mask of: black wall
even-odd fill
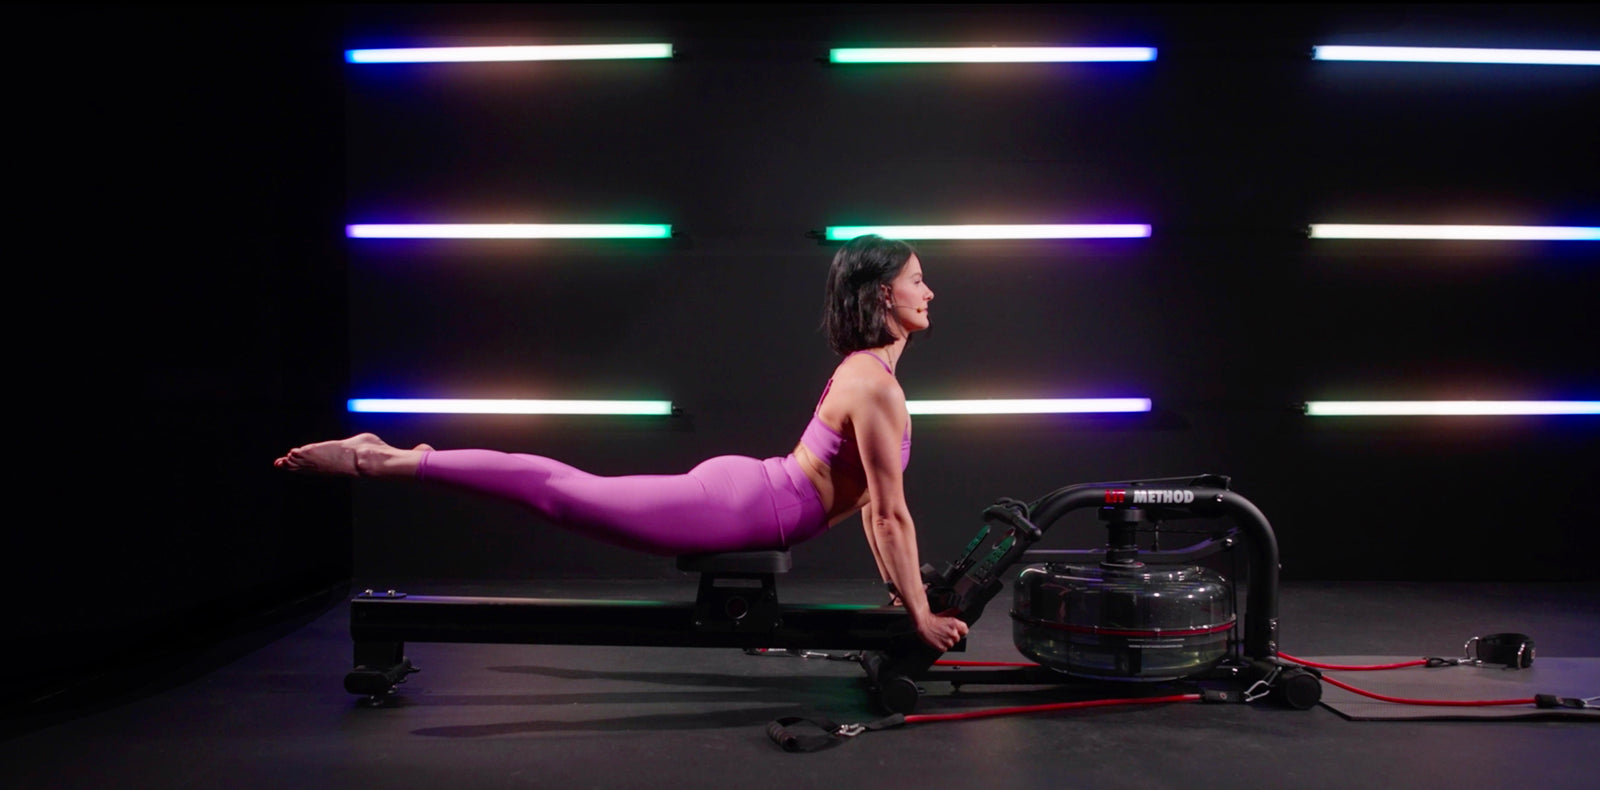
[[[14,8],[13,179],[12,346],[27,385],[13,421],[15,522],[5,596],[17,694],[164,649],[342,580],[665,575],[669,563],[612,550],[534,522],[506,505],[400,485],[352,485],[275,476],[269,459],[293,444],[372,429],[393,441],[541,452],[602,473],[677,472],[714,453],[777,455],[790,450],[833,363],[815,329],[829,249],[804,237],[805,230],[854,222],[1152,222],[1155,238],[1128,242],[924,243],[922,255],[937,297],[934,334],[916,343],[900,374],[910,397],[1149,395],[1158,411],[1145,417],[919,418],[908,488],[927,556],[936,560],[964,541],[985,503],[1078,481],[1208,471],[1229,473],[1278,525],[1290,578],[1594,579],[1593,418],[1314,421],[1291,408],[1311,398],[1591,398],[1600,390],[1589,312],[1599,270],[1593,244],[1310,243],[1294,231],[1310,220],[1595,224],[1595,69],[1313,64],[1301,55],[1312,42],[1597,47],[1595,15],[1583,6],[1200,7],[615,6]],[[818,64],[830,45],[957,42],[1155,44],[1155,64],[843,68]],[[684,235],[673,243],[420,243],[347,241],[346,221],[671,221]],[[670,397],[687,415],[674,420],[347,416],[341,402],[355,396]],[[680,50],[673,62],[351,67],[340,56],[348,46],[668,40]],[[798,550],[805,574],[870,576],[859,528],[850,523]],[[1067,538],[1096,540],[1091,525],[1073,524]]]
[[[1070,482],[1203,472],[1226,472],[1278,525],[1288,578],[1593,579],[1592,569],[1562,559],[1594,552],[1595,419],[1591,418],[1310,419],[1293,407],[1314,399],[1592,399],[1600,389],[1590,314],[1600,259],[1593,244],[1308,241],[1299,231],[1310,222],[1596,224],[1595,110],[1600,80],[1595,68],[1321,63],[1308,60],[1312,43],[1596,48],[1596,16],[1584,7],[828,7],[358,8],[348,14],[346,46],[672,41],[680,56],[669,62],[347,66],[348,222],[670,221],[683,236],[668,242],[349,241],[353,397],[670,397],[686,419],[356,416],[351,423],[395,442],[536,452],[603,474],[678,473],[711,454],[780,455],[791,449],[834,362],[815,329],[829,249],[804,235],[827,224],[1151,222],[1156,236],[1142,241],[923,242],[921,257],[936,294],[933,335],[917,341],[899,371],[909,398],[1149,395],[1157,411],[1144,417],[930,417],[917,419],[908,488],[924,551],[934,561],[964,543],[984,506],[999,496],[1033,497]],[[663,574],[671,564],[586,542],[502,505],[433,490],[373,485],[356,490],[356,577],[367,580]],[[966,43],[1155,44],[1160,60],[1141,64],[831,67],[818,62],[831,46]],[[854,521],[797,551],[807,573],[860,576],[874,572]],[[1076,525],[1070,538],[1099,542],[1089,525]]]
[[[339,485],[287,485],[270,463],[289,443],[343,431],[341,407],[348,372],[347,285],[339,220],[344,208],[339,14],[305,8],[69,7],[8,9],[16,61],[8,122],[13,139],[7,177],[15,199],[7,258],[13,356],[24,365],[11,376],[16,407],[9,427],[12,508],[4,579],[6,688],[0,703],[31,709],[67,706],[152,679],[149,660],[216,640],[241,620],[279,611],[350,577],[349,490]]]

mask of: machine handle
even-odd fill
[[[1042,538],[1042,530],[1028,519],[1028,505],[1018,500],[1004,498],[985,509],[984,516],[986,521],[999,523],[1012,528],[1032,542],[1036,542]]]

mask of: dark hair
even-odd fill
[[[916,251],[909,243],[868,234],[851,239],[834,256],[827,279],[822,327],[834,352],[844,355],[860,350],[887,345],[895,340],[881,288],[892,283]]]

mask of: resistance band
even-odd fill
[[[888,729],[911,724],[953,721],[1086,708],[1204,701],[1202,695],[1197,693],[1156,697],[1094,700],[999,708],[938,714],[895,714],[873,722],[840,725],[825,718],[786,717],[775,720],[768,725],[768,736],[787,752],[811,752],[834,746],[865,732]],[[799,725],[817,729],[820,733],[790,730]]]
[[[1593,698],[1565,698],[1548,694],[1540,694],[1527,698],[1491,700],[1433,700],[1398,697],[1380,694],[1359,688],[1331,677],[1318,673],[1321,680],[1358,695],[1390,703],[1429,706],[1478,707],[1520,705],[1534,705],[1540,708],[1582,708],[1594,707]],[[1396,663],[1372,665],[1343,665],[1314,662],[1279,652],[1279,658],[1290,662],[1317,669],[1343,671],[1377,671],[1419,666],[1433,667],[1456,666],[1466,663],[1480,663],[1489,659],[1445,659],[1432,657]],[[1511,669],[1531,663],[1531,656],[1524,660],[1525,650],[1514,649],[1505,662]],[[1495,635],[1520,637],[1527,642],[1532,642],[1521,635]]]
[[[997,708],[937,714],[895,714],[873,722],[839,724],[825,718],[783,717],[768,724],[768,736],[786,751],[809,752],[829,748],[865,732],[888,729],[911,724],[954,721],[1100,707],[1195,702],[1229,702],[1241,700],[1239,695],[1215,691],[1155,697],[1107,699]],[[1600,708],[1600,697],[1566,698],[1542,693],[1528,698],[1492,700],[1429,700],[1388,696],[1364,690],[1323,674],[1317,670],[1348,671],[1379,671],[1421,666],[1433,668],[1466,664],[1503,663],[1509,668],[1525,668],[1533,661],[1532,639],[1520,634],[1497,634],[1468,640],[1468,656],[1456,660],[1433,657],[1384,664],[1364,665],[1330,664],[1303,659],[1280,652],[1277,656],[1285,661],[1307,667],[1321,680],[1361,696],[1398,704],[1465,707],[1484,706],[1535,705],[1540,708]],[[1036,668],[1041,665],[1031,662],[940,660],[934,666],[980,668]],[[755,654],[786,654],[798,657],[856,661],[858,653],[843,654],[775,649],[746,651]],[[1472,657],[1472,647],[1477,646],[1478,657]]]

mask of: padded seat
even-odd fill
[[[792,559],[789,550],[769,550],[767,551],[733,552],[678,556],[677,561],[678,569],[686,572],[724,574],[775,574],[788,572],[792,566]]]

